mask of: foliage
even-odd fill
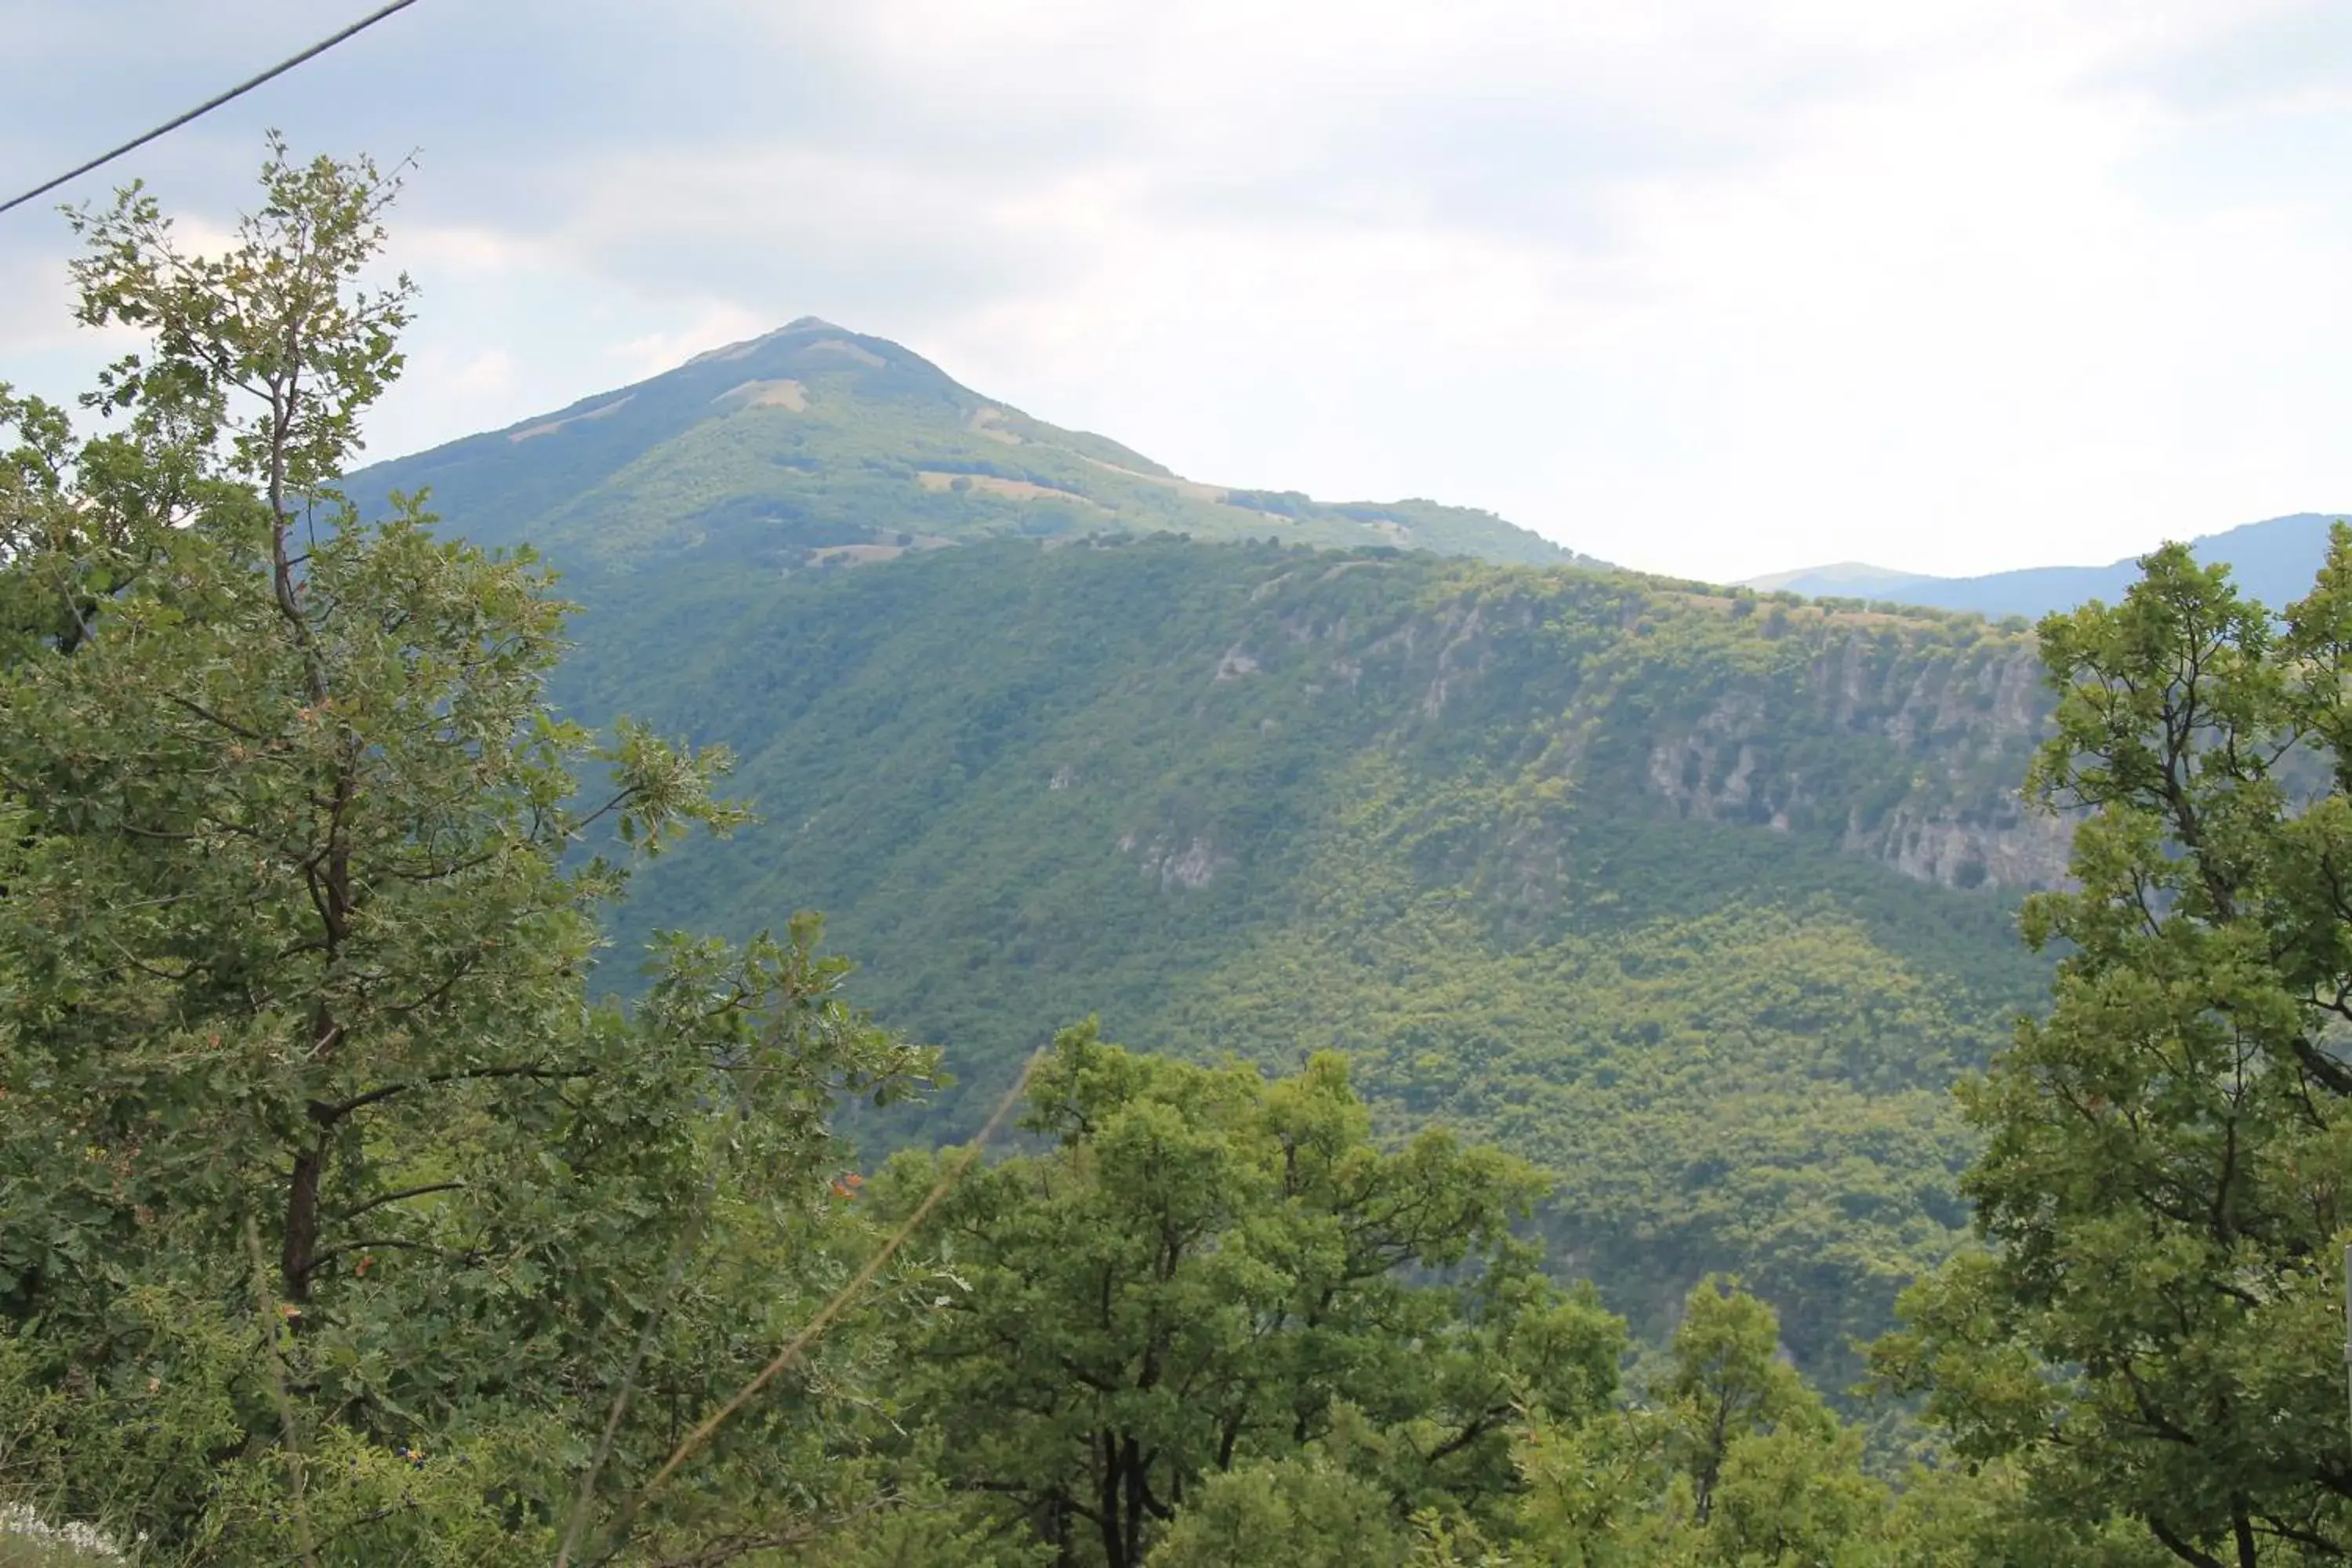
[[[93,1525],[162,1562],[546,1562],[570,1519],[604,1529],[675,1439],[677,1418],[715,1406],[868,1244],[828,1182],[846,1158],[826,1124],[837,1093],[898,1093],[929,1061],[844,1005],[812,920],[738,950],[677,940],[635,1007],[591,1005],[583,981],[620,867],[573,854],[601,816],[649,852],[687,824],[737,821],[707,793],[722,756],[677,751],[630,726],[601,751],[542,705],[562,616],[536,564],[435,540],[413,503],[363,521],[332,492],[364,409],[396,373],[408,287],[361,290],[395,183],[367,163],[292,163],[273,141],[259,207],[221,257],[188,255],[143,192],[82,217],[81,319],[149,334],[88,400],[117,426],[79,445],[58,411],[0,395],[17,436],[0,490],[0,1500]],[[810,1461],[856,1436],[836,1383],[865,1353],[853,1335],[696,1457],[674,1490],[634,1510],[634,1539],[660,1552],[782,1533],[856,1506],[860,1469]],[[587,763],[611,777],[601,805],[579,803]]]
[[[1052,1145],[966,1180],[939,1210],[932,1234],[943,1296],[908,1346],[906,1393],[942,1426],[952,1479],[992,1497],[1066,1554],[1083,1535],[1109,1568],[1139,1564],[1153,1535],[1213,1475],[1364,1427],[1352,1445],[1399,1508],[1482,1509],[1509,1486],[1509,1430],[1523,1405],[1577,1415],[1600,1407],[1614,1383],[1622,1329],[1587,1296],[1561,1296],[1507,1233],[1538,1190],[1532,1170],[1433,1131],[1389,1153],[1369,1142],[1370,1120],[1337,1058],[1318,1057],[1298,1076],[1269,1084],[1249,1067],[1204,1068],[1108,1047],[1087,1027],[1065,1032],[1033,1082],[1024,1127]],[[1286,1471],[1303,1489],[1227,1490],[1220,1508],[1343,1512],[1361,1502]],[[900,1207],[934,1184],[940,1155],[894,1160],[883,1203]],[[1409,1283],[1407,1269],[1459,1282]]]
[[[1073,1027],[1038,1060],[1017,1152],[906,1150],[867,1184],[834,1125],[845,1096],[880,1118],[934,1063],[851,1006],[813,915],[729,944],[668,935],[628,1002],[591,994],[602,922],[636,859],[745,817],[709,794],[728,758],[617,721],[605,745],[546,705],[565,620],[539,562],[439,541],[412,498],[363,515],[333,488],[398,361],[409,288],[363,289],[396,182],[364,162],[293,163],[273,139],[259,207],[220,257],[188,254],[142,191],[79,218],[81,319],[148,334],[88,398],[101,432],[0,389],[0,1562],[725,1563],[1098,1568],[1326,1563],[1843,1568],[2321,1562],[2352,1550],[2336,1350],[2352,829],[2352,529],[2310,596],[2277,618],[2173,549],[2124,603],[2045,622],[2041,650],[2063,695],[2034,787],[2082,814],[2069,887],[2027,905],[2028,935],[2060,949],[2055,1003],[1963,1095],[1979,1148],[1937,1097],[2041,971],[1999,951],[2006,906],[1928,835],[2025,866],[2000,770],[2035,722],[2013,635],[1962,620],[1796,605],[1612,574],[1134,541],[1044,553],[1024,544],[782,587],[649,572],[576,690],[657,696],[668,723],[740,731],[788,811],[780,867],[686,854],[657,895],[744,919],[789,875],[836,890],[887,958],[868,993],[968,1035],[980,1079],[1009,1077],[1018,1037],[1091,988],[1177,1049],[1136,1056]],[[1951,1437],[1898,1468],[1809,1383],[1903,1276],[1943,1258],[1878,1363]],[[1629,1380],[1626,1322],[1544,1272],[1542,1232],[1654,1331]],[[943,396],[925,374],[842,337],[793,349],[848,357],[913,405]],[[736,634],[699,659],[644,657],[698,614]],[[1986,1247],[1956,1255],[1948,1173],[1977,1150],[1965,1182]],[[1097,437],[1061,449],[1153,485],[1173,479]],[[1316,521],[1314,503],[1279,491],[1238,499],[1263,514]],[[1774,1308],[1707,1266],[1749,1261]],[[967,657],[986,625],[1017,633],[995,658]],[[981,428],[1053,444],[1006,411]]]
[[[2011,1457],[2044,1508],[2069,1511],[2094,1499],[2139,1521],[2181,1563],[2317,1563],[2352,1551],[2352,1465],[2346,1460],[2341,1262],[2352,1231],[2341,1205],[2352,1163],[2347,1129],[2346,999],[2352,977],[2344,868],[2352,857],[2352,722],[2344,675],[2352,663],[2352,534],[2340,526],[2312,593],[2276,616],[2176,546],[2156,552],[2120,606],[2095,605],[2042,624],[2043,656],[2064,697],[2034,776],[2042,795],[2090,812],[2074,839],[2074,886],[2029,905],[2028,934],[2064,951],[2049,1018],[2029,1022],[1966,1101],[1988,1143],[1966,1179],[1985,1242],[1906,1298],[1907,1330],[1879,1352],[1895,1385],[1921,1390],[1963,1454]]]
[[[2154,1559],[2094,1498],[2063,1516],[2037,1512],[2012,1468],[1912,1465],[1893,1487],[1864,1466],[1862,1432],[1837,1417],[1784,1361],[1775,1315],[1732,1282],[1709,1278],[1692,1290],[1667,1363],[1646,1399],[1580,1425],[1537,1420],[1523,1436],[1520,1466],[1526,1484],[1515,1525],[1486,1561],[1575,1568],[1667,1564],[1731,1568],[1938,1568],[1995,1564],[2043,1568],[2149,1568]]]
[[[1151,1568],[1405,1568],[1413,1556],[1413,1540],[1395,1518],[1391,1501],[1376,1485],[1315,1456],[1256,1460],[1209,1476],[1201,1487],[1198,1500],[1183,1510],[1148,1560]]]
[[[1032,1083],[1026,1129],[1044,1144],[959,1187],[933,1218],[934,1300],[912,1314],[891,1386],[921,1416],[935,1479],[999,1520],[998,1541],[1034,1542],[1063,1565],[1270,1568],[1312,1563],[1643,1565],[1905,1568],[1968,1562],[2143,1568],[2147,1562],[2095,1503],[2062,1516],[2039,1515],[2011,1468],[1916,1468],[1898,1489],[1868,1470],[1862,1430],[1837,1416],[1789,1363],[1775,1313],[1730,1280],[1704,1279],[1682,1304],[1663,1366],[1647,1388],[1620,1388],[1622,1327],[1591,1298],[1547,1285],[1503,1223],[1528,1199],[1531,1172],[1434,1131],[1383,1152],[1336,1058],[1318,1057],[1290,1079],[1129,1054],[1102,1044],[1092,1026],[1066,1032]],[[933,1187],[942,1156],[901,1154],[878,1184],[886,1210],[898,1213]]]
[[[1859,1373],[1846,1343],[1885,1329],[1897,1289],[1947,1254],[1965,1221],[1952,1184],[1971,1147],[1945,1087],[1987,1060],[2045,974],[2016,944],[2008,889],[1925,886],[1874,863],[1936,821],[1999,843],[2039,720],[2030,649],[1976,621],[1832,615],[1797,605],[1778,632],[1715,596],[1633,577],[1144,540],[1116,546],[971,545],[819,580],[700,576],[681,564],[584,584],[583,646],[559,676],[559,694],[585,719],[628,710],[731,750],[770,817],[721,851],[690,845],[636,880],[618,930],[694,923],[742,933],[794,908],[819,908],[863,963],[853,993],[892,1024],[951,1045],[961,1089],[865,1136],[908,1143],[964,1135],[1051,1024],[1098,1011],[1115,1036],[1207,1061],[1231,1050],[1287,1070],[1318,1049],[1343,1050],[1389,1131],[1438,1118],[1545,1165],[1559,1185],[1545,1223],[1553,1252],[1655,1338],[1698,1276],[1734,1268],[1783,1310],[1800,1363],[1837,1389]]]

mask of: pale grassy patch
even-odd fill
[[[969,480],[968,489],[1022,500],[1054,499],[1070,501],[1099,510],[1110,510],[1076,492],[1026,481],[978,474],[960,474],[919,469],[916,477],[923,489],[935,492],[950,489],[960,480]]]
[[[1150,474],[1082,454],[1076,454],[1085,461],[1108,471],[1174,491],[1193,499],[1220,503],[1225,500],[1229,492],[1226,488],[1174,477]]]
[[[805,389],[799,381],[789,379],[747,381],[714,397],[712,403],[733,403],[740,407],[775,406],[796,412],[805,411],[808,405]]]
[[[542,423],[508,435],[511,444],[557,433],[572,425],[602,419],[615,414],[633,399],[634,394],[626,395],[613,402],[576,415]]]
[[[877,368],[883,367],[887,363],[883,358],[856,343],[838,339],[824,339],[810,344],[807,352],[830,352],[845,355],[868,366]]]

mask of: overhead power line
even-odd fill
[[[238,98],[331,48],[413,4],[416,0],[394,0],[343,29],[143,134],[0,205],[0,214],[19,206],[153,141]]]

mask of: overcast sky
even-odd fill
[[[1421,496],[1486,507],[1594,555],[1719,579],[1848,558],[1948,574],[2115,556],[2285,511],[2352,506],[2352,6],[2252,0],[423,0],[369,34],[67,193],[84,200],[136,174],[193,219],[228,220],[271,124],[308,151],[421,154],[395,223],[398,257],[425,290],[407,379],[374,419],[373,450],[386,456],[517,420],[809,312],[908,344],[970,385],[1055,423],[1101,430],[1195,478],[1344,499]],[[0,199],[183,108],[373,7],[371,0],[0,0]],[[80,384],[99,351],[69,327],[62,224],[37,207],[0,216],[0,378],[59,395]]]

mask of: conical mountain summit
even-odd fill
[[[347,487],[363,503],[389,490],[431,487],[433,508],[451,529],[487,545],[530,542],[572,569],[629,568],[647,556],[692,552],[706,561],[793,570],[817,560],[880,558],[916,549],[995,537],[1178,532],[1206,540],[1268,537],[1326,547],[1391,545],[1522,564],[1573,563],[1586,559],[1487,512],[1423,501],[1323,503],[1297,492],[1249,491],[1190,480],[1109,437],[1053,426],[963,386],[929,361],[899,344],[805,315],[768,334],[699,353],[673,370],[529,420],[361,470]]]

